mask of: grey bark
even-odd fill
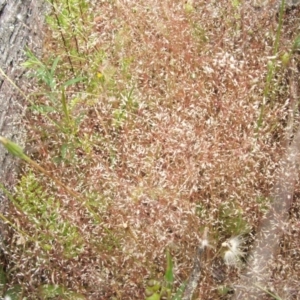
[[[26,89],[28,85],[28,78],[26,78],[25,70],[21,67],[21,63],[25,60],[24,48],[27,46],[35,52],[41,49],[42,35],[42,28],[44,19],[45,5],[42,0],[0,0],[0,67],[11,80],[26,93]],[[3,136],[19,144],[24,145],[25,135],[24,126],[22,126],[22,118],[24,115],[24,110],[25,102],[22,96],[4,76],[0,75],[0,136]],[[0,145],[0,182],[10,189],[14,183],[16,178],[18,161],[13,157]],[[0,201],[4,198],[2,191],[0,191]]]

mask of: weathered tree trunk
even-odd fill
[[[25,72],[21,65],[24,60],[24,48],[27,46],[35,51],[39,50],[42,40],[42,29],[45,10],[45,5],[43,0],[0,0],[0,66],[4,73],[19,87],[26,93],[26,88],[28,81],[25,76]],[[22,145],[25,139],[25,135],[24,126],[22,126],[22,117],[24,114],[24,98],[2,73],[0,75],[0,136],[3,136]],[[8,189],[14,184],[17,171],[17,160],[13,157],[2,147],[0,147],[0,182],[5,185]],[[0,189],[0,201],[5,197]]]

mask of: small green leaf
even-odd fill
[[[63,82],[63,87],[67,87],[79,82],[83,81],[84,80],[86,79],[83,77],[76,77],[78,78],[74,78],[65,82],[64,84]]]
[[[161,294],[155,293],[151,296],[146,298],[146,300],[160,300],[160,295]]]
[[[67,121],[68,122],[70,122],[70,119],[68,110],[66,98],[64,88],[62,88],[62,94],[61,101],[64,114]]]
[[[145,294],[146,296],[150,296],[153,295],[153,291],[148,287],[147,289],[146,287]]]
[[[155,280],[149,280],[147,288],[150,291],[152,291],[152,293],[157,292],[159,289],[160,291],[161,286],[160,282],[159,282]]]
[[[30,109],[34,111],[36,111],[43,114],[46,113],[55,112],[56,110],[56,109],[50,106],[44,105],[34,105],[30,106]]]
[[[238,8],[240,5],[241,4],[240,1],[236,0],[233,0],[231,1],[234,8]]]
[[[187,2],[184,6],[185,11],[188,13],[190,13],[194,11],[195,10],[192,4],[191,4]]]
[[[287,67],[290,61],[290,57],[289,53],[286,52],[282,55],[281,60],[284,67]]]
[[[229,287],[225,286],[222,286],[218,287],[217,291],[220,296],[226,296],[231,290]]]
[[[268,71],[269,70],[274,68],[274,62],[270,60],[267,62]]]
[[[28,48],[26,51],[26,55],[28,58],[29,59],[21,64],[21,65],[26,68],[30,68],[35,69],[38,67],[40,68],[44,68],[44,64],[39,60],[38,59]]]
[[[171,289],[174,281],[173,266],[172,258],[170,252],[168,248],[166,252],[167,261],[167,265],[165,275],[165,279],[167,283],[167,287]]]

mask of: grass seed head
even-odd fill
[[[224,260],[227,266],[238,266],[241,260],[240,259],[246,254],[243,250],[243,240],[240,236],[236,236],[231,238],[222,244],[223,248],[224,247],[228,249],[224,252]]]

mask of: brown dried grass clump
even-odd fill
[[[50,172],[67,185],[82,195],[82,202],[57,188],[45,178],[34,177],[44,191],[44,197],[60,199],[55,212],[56,222],[71,224],[73,240],[78,242],[78,248],[66,253],[64,239],[52,239],[48,250],[37,243],[17,240],[12,234],[8,268],[12,268],[13,283],[27,283],[26,291],[36,295],[36,287],[44,283],[59,284],[85,295],[89,299],[144,299],[147,280],[152,279],[162,280],[165,269],[165,250],[170,248],[175,266],[174,273],[176,287],[189,276],[196,249],[205,227],[209,229],[210,242],[213,246],[206,258],[207,265],[196,292],[201,299],[221,299],[220,287],[234,283],[239,275],[239,271],[222,265],[212,272],[210,266],[219,262],[219,246],[232,235],[247,234],[249,249],[269,201],[270,191],[274,185],[276,168],[291,137],[286,135],[290,112],[289,69],[282,66],[279,54],[276,60],[276,73],[270,84],[270,91],[264,101],[267,65],[272,56],[277,25],[276,14],[271,3],[260,9],[249,4],[223,0],[217,2],[147,1],[132,2],[128,1],[113,1],[89,2],[89,18],[85,18],[79,26],[89,30],[78,50],[82,56],[79,60],[70,55],[75,71],[89,79],[66,91],[74,120],[80,116],[80,123],[60,130],[48,119],[63,120],[61,112],[52,112],[50,117],[40,113],[29,113],[28,118],[28,131],[35,149],[34,158]],[[292,218],[292,232],[284,236],[278,261],[287,266],[285,276],[274,270],[273,284],[291,282],[291,290],[299,273],[293,258],[300,244],[292,237],[299,234],[297,227],[299,222],[296,203]],[[64,60],[58,67],[65,77],[68,60],[60,36],[56,33],[46,39],[45,54],[49,48]],[[40,230],[13,206],[10,213],[19,220],[22,230],[38,237]],[[290,50],[294,37],[292,28],[294,23],[285,22],[283,26],[280,53]],[[40,106],[47,104],[45,95],[34,98]],[[293,114],[295,130],[299,114],[296,106]],[[45,225],[43,231],[51,235],[53,228]],[[24,185],[19,193],[24,198],[28,197]],[[260,115],[263,122],[258,128]]]

